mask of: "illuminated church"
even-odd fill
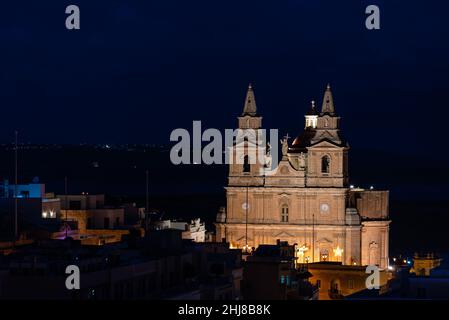
[[[388,267],[389,240],[388,191],[366,190],[349,186],[348,156],[349,146],[340,133],[340,118],[337,114],[329,84],[325,91],[321,109],[318,110],[313,102],[306,114],[304,131],[290,143],[287,138],[282,141],[282,158],[274,170],[263,170],[264,165],[263,161],[248,162],[246,153],[251,149],[247,141],[233,144],[234,151],[240,150],[245,158],[244,162],[233,161],[229,166],[228,186],[226,187],[227,205],[217,216],[216,228],[217,232],[217,239],[225,239],[233,247],[245,249],[255,248],[261,244],[274,244],[279,240],[297,245],[297,255],[300,262],[339,261],[346,265],[377,265],[383,268]],[[262,118],[258,112],[253,89],[249,86],[243,111],[238,120],[240,129],[262,130]]]

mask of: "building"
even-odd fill
[[[59,217],[61,220],[74,221],[78,222],[78,228],[82,233],[89,229],[112,229],[124,226],[124,208],[116,208],[105,206],[105,195],[96,195],[82,194],[80,195],[60,195],[56,196],[61,200],[61,214]]]
[[[0,257],[0,299],[43,300],[41,299],[62,300],[80,299],[85,300],[110,299],[119,299],[170,298],[178,295],[191,296],[197,291],[197,286],[193,288],[189,285],[190,279],[194,277],[194,273],[187,271],[192,269],[192,254],[184,250],[170,247],[165,253],[154,252],[144,244],[137,247],[129,246],[126,242],[106,245],[101,247],[81,245],[80,241],[67,239],[42,242],[37,246],[30,246],[4,257]],[[65,283],[67,276],[64,271],[68,265],[75,265],[79,267],[81,275],[81,290],[67,290]]]
[[[61,210],[60,200],[51,193],[46,193],[44,184],[36,183],[13,185],[8,184],[6,180],[0,191],[0,238],[7,239],[12,239],[15,235],[16,224],[15,221],[15,213],[17,210],[17,238],[20,239],[26,238],[30,233],[40,232],[40,230],[51,230],[57,232],[63,227],[61,223],[57,218],[59,217]]]
[[[191,242],[190,249],[194,256],[194,265],[198,266],[198,274],[202,295],[202,299],[211,300],[236,300],[241,299],[241,284],[243,275],[242,256],[242,251],[238,249],[230,249],[228,243],[206,242]]]
[[[282,158],[275,168],[271,168],[274,151],[265,147],[261,140],[262,132],[262,118],[258,111],[253,90],[251,85],[248,89],[242,115],[238,119],[238,128],[246,131],[244,137],[236,140],[229,153],[231,156],[229,168],[228,184],[226,188],[227,207],[217,215],[216,232],[217,240],[224,239],[236,248],[255,247],[265,244],[276,244],[277,239],[298,244],[301,262],[335,261],[347,265],[377,265],[383,268],[388,267],[389,235],[388,191],[367,190],[351,188],[349,184],[349,147],[340,130],[340,118],[337,114],[329,84],[325,91],[321,110],[317,111],[314,102],[305,116],[305,124],[303,132],[290,143],[287,137],[282,140]]]
[[[44,300],[97,299],[143,299],[196,300],[200,299],[215,300],[233,300],[241,298],[240,284],[242,279],[242,251],[237,249],[230,249],[228,243],[197,243],[190,240],[182,239],[182,231],[171,229],[153,230],[142,237],[135,232],[119,243],[109,243],[102,246],[86,245],[82,241],[69,238],[62,240],[45,240],[32,244],[24,244],[12,251],[0,256],[0,299]],[[67,290],[65,283],[67,276],[65,270],[68,265],[75,265],[79,267],[81,276],[81,290]]]
[[[139,215],[143,209],[137,207],[133,204],[128,204],[118,208],[105,205],[105,196],[84,194],[78,195],[56,195],[52,193],[46,192],[45,185],[35,181],[29,184],[11,185],[6,181],[0,187],[0,239],[2,250],[11,250],[12,239],[23,241],[49,239],[63,239],[70,237],[88,245],[100,245],[106,243],[121,241],[123,236],[129,234],[129,229],[138,229],[142,235],[143,231],[140,227],[140,219]],[[125,211],[129,214],[128,222],[133,224],[125,226]],[[17,236],[15,232],[16,227],[15,218],[15,212],[17,212]]]
[[[156,220],[151,223],[151,227],[156,230],[172,229],[181,230],[182,232],[182,238],[188,240],[192,240],[195,242],[205,242],[206,238],[206,232],[205,223],[198,218],[190,221],[190,222],[171,220]]]
[[[122,206],[124,210],[124,224],[127,225],[135,225],[142,226],[142,223],[145,219],[145,208],[143,207],[139,207],[134,203],[126,203],[122,205]]]
[[[319,300],[341,299],[352,294],[366,289],[366,280],[368,276],[366,272],[366,267],[362,266],[344,265],[340,262],[318,262],[308,264],[308,269],[313,276],[309,280],[320,288],[319,296]],[[385,292],[388,288],[389,275],[384,268],[380,273],[380,288],[376,292]]]
[[[297,258],[295,254],[297,246],[279,241],[276,245],[260,245],[252,254],[248,256],[244,264],[244,269],[242,285],[242,290],[244,299],[249,300],[317,300],[319,289],[316,285],[312,285],[309,279],[312,275],[306,268],[297,268],[296,262]]]
[[[345,297],[348,300],[399,300],[403,299],[408,300],[445,300],[449,299],[449,262],[448,256],[438,257],[431,253],[427,254],[415,254],[412,268],[411,261],[407,259],[397,259],[392,266],[394,270],[394,278],[388,282],[388,291],[376,290],[364,290]]]
[[[413,260],[413,266],[410,272],[414,273],[418,276],[430,276],[431,271],[436,268],[440,266],[442,259],[437,256],[433,253],[419,254],[421,253],[415,253]]]

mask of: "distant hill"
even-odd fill
[[[162,147],[146,145],[87,145],[71,146],[49,145],[21,145],[19,152],[19,183],[27,183],[38,177],[41,182],[46,184],[47,191],[62,194],[64,190],[64,177],[68,176],[68,193],[79,193],[83,192],[107,194],[110,202],[133,201],[143,206],[145,191],[145,170],[149,170],[151,207],[163,212],[168,216],[183,217],[187,218],[200,216],[211,224],[219,207],[225,205],[225,196],[224,187],[227,181],[227,165],[172,165],[169,158],[169,147]],[[449,238],[445,229],[449,221],[449,198],[449,172],[446,161],[400,155],[373,150],[362,150],[352,149],[350,153],[350,168],[351,184],[361,187],[390,190],[390,213],[393,220],[391,236],[393,250],[406,250],[412,248],[418,250],[434,249],[449,250]],[[12,145],[1,145],[0,150],[0,179],[9,179],[13,184],[14,162]]]

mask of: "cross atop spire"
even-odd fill
[[[328,83],[324,94],[322,107],[321,112],[323,114],[327,113],[333,115],[335,111],[334,108],[333,96],[332,95],[330,84]]]
[[[242,115],[245,116],[245,115],[256,116],[257,112],[257,110],[254,92],[251,84],[249,84],[248,89],[246,96],[244,108],[243,113]]]

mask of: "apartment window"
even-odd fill
[[[105,217],[104,220],[104,229],[109,229],[110,224],[110,220],[109,217]]]
[[[30,194],[29,191],[21,191],[19,197],[22,198],[29,198]]]
[[[118,227],[120,224],[120,218],[118,217],[116,217],[115,225]]]
[[[114,289],[115,299],[122,299],[124,295],[123,284],[124,283],[116,283]]]
[[[417,288],[417,297],[423,299],[427,298],[426,289],[424,288]]]
[[[81,201],[75,201],[71,200],[69,203],[69,209],[74,210],[81,210]]]
[[[286,281],[286,277],[283,275],[281,275],[280,280],[281,284],[284,284]]]
[[[289,210],[288,206],[285,205],[281,207],[281,222],[288,222],[289,220]]]
[[[134,288],[132,280],[131,280],[126,283],[126,298],[133,298],[134,296]]]

